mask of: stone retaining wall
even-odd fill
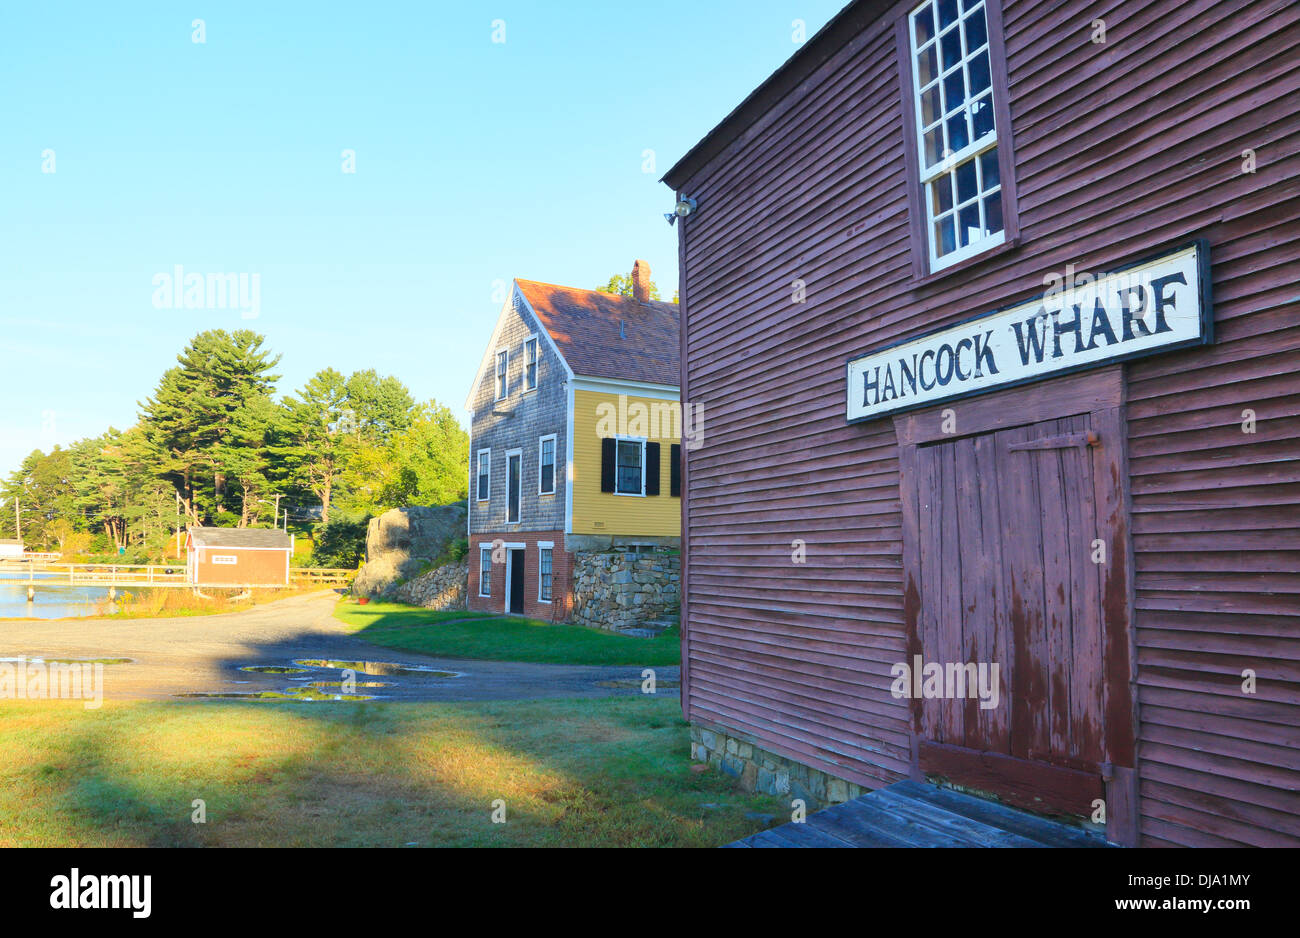
[[[413,604],[436,610],[462,610],[466,608],[469,561],[459,561],[441,566],[398,586],[391,590],[391,599],[397,602]]]
[[[743,790],[802,799],[810,811],[856,798],[870,790],[861,786],[762,749],[750,743],[691,723],[691,759],[704,762],[724,773],[738,779]]]
[[[660,551],[644,552],[622,551],[579,551],[574,556],[572,621],[577,624],[613,630],[637,627],[641,623],[677,613],[680,607],[680,556],[677,552]]]

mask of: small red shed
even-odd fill
[[[187,571],[190,582],[197,586],[247,587],[252,586],[284,586],[289,584],[289,564],[293,548],[292,538],[286,532],[276,529],[189,527],[187,539]]]

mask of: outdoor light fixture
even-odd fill
[[[665,219],[670,225],[674,225],[678,217],[684,217],[690,214],[696,210],[698,204],[696,199],[689,197],[679,196],[673,211],[664,215]]]

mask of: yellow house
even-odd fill
[[[675,538],[681,533],[680,477],[681,406],[674,389],[652,397],[646,389],[607,387],[575,379],[570,418],[574,430],[570,485],[573,497],[568,532],[583,535],[609,534]]]
[[[632,297],[518,279],[501,311],[466,404],[471,428],[469,539],[471,543],[469,608],[563,618],[571,606],[573,552],[628,546],[678,547],[681,515],[680,472],[683,417],[679,391],[680,323],[677,304],[649,300],[649,267],[639,260],[632,270]]]

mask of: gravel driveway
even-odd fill
[[[218,615],[147,619],[0,620],[0,658],[131,658],[134,663],[105,665],[104,694],[105,699],[181,699],[177,694],[282,691],[310,680],[339,681],[340,670],[310,668],[299,674],[266,674],[239,670],[246,666],[291,666],[300,659],[382,662],[454,672],[457,677],[417,672],[369,675],[358,669],[357,681],[379,681],[392,685],[381,688],[357,688],[356,692],[399,701],[464,701],[567,697],[597,697],[640,693],[641,666],[579,666],[441,658],[383,648],[345,634],[343,624],[331,615],[338,595],[325,592],[283,599],[243,612]],[[661,694],[677,696],[678,666],[654,668]],[[185,702],[199,705],[203,701],[184,697]]]

